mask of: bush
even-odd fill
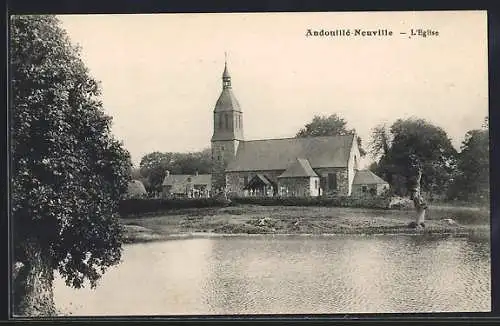
[[[157,213],[174,209],[194,208],[223,207],[230,205],[232,201],[215,198],[197,198],[191,199],[184,198],[180,199],[128,199],[120,201],[119,208],[120,217],[124,217],[148,213]]]
[[[335,197],[232,197],[231,201],[236,204],[250,204],[266,206],[315,206],[340,207],[376,208],[387,209],[390,199],[383,197],[368,197],[364,198],[360,197],[342,196],[337,196]]]

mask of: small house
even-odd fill
[[[389,189],[389,184],[369,170],[358,170],[354,177],[352,188],[352,196],[377,196],[382,194]]]
[[[210,197],[211,189],[211,174],[200,174],[196,173],[192,175],[182,174],[176,175],[172,174],[168,171],[166,171],[162,186],[163,197],[175,197],[198,198],[206,198]]]
[[[129,181],[128,186],[126,197],[130,199],[131,198],[135,199],[136,198],[143,198],[147,197],[147,192],[144,185],[141,181],[137,180],[133,180]]]

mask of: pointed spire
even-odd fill
[[[225,56],[224,70],[223,73],[222,77],[223,81],[223,88],[231,88],[231,79],[227,66],[227,52],[224,52]]]
[[[224,66],[223,78],[230,78],[229,72],[227,66],[227,52],[224,52],[225,57]]]

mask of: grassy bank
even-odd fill
[[[322,207],[271,206],[241,205],[221,208],[176,209],[157,216],[145,216],[123,219],[122,223],[125,227],[125,236],[126,242],[135,242],[161,240],[176,237],[186,237],[193,233],[218,234],[413,234],[419,232],[434,234],[449,234],[482,238],[489,237],[489,210],[471,207],[431,206],[427,214],[425,230],[418,231],[407,227],[408,223],[414,219],[414,210],[395,210]],[[455,223],[451,224],[445,219],[453,219]]]

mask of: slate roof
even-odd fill
[[[289,165],[289,167],[277,178],[282,178],[303,177],[315,177],[319,176],[315,173],[307,159],[297,158],[293,163]]]
[[[231,88],[223,88],[223,89],[216,103],[214,110],[214,112],[231,111],[237,111],[241,112],[241,108],[239,103],[234,94],[233,93]]]
[[[297,158],[303,158],[308,160],[312,168],[333,167],[347,167],[350,152],[355,135],[348,135],[346,136],[329,136],[317,137],[295,138],[271,139],[266,140],[240,141],[235,159],[229,163],[226,169],[227,172],[250,171],[286,170]]]
[[[387,182],[382,179],[369,170],[358,170],[355,175],[354,177],[353,184],[387,184]]]
[[[182,193],[186,191],[187,187],[198,185],[204,185],[211,188],[211,174],[187,175],[175,175],[171,174],[165,177],[162,184],[164,186],[172,186],[171,191],[175,193]],[[187,181],[190,176],[191,178],[191,182]]]

